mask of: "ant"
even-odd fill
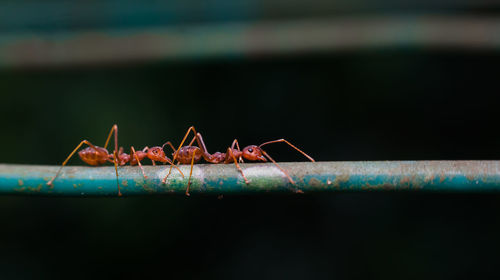
[[[118,196],[122,195],[118,178],[118,165],[122,166],[129,162],[132,166],[136,164],[140,166],[144,178],[147,179],[141,163],[143,159],[148,158],[151,160],[154,166],[156,161],[164,163],[169,163],[175,166],[184,178],[184,174],[180,170],[165,154],[162,147],[154,147],[150,148],[146,147],[141,151],[136,152],[133,146],[131,146],[131,151],[130,155],[123,152],[123,147],[120,147],[117,152],[118,142],[118,129],[117,124],[113,125],[105,143],[104,147],[96,146],[86,140],[81,141],[79,145],[74,149],[62,164],[55,176],[46,185],[52,186],[54,181],[59,175],[62,169],[78,149],[84,144],[88,145],[88,147],[79,151],[78,154],[81,159],[86,163],[93,166],[98,166],[110,161],[114,164],[118,190]],[[115,150],[110,154],[106,148],[113,133],[114,133]]]
[[[230,148],[228,146],[226,153],[216,152],[212,154],[208,153],[206,146],[200,133],[197,133],[193,125],[191,126],[186,133],[177,150],[174,147],[170,142],[164,143],[169,145],[174,152],[172,161],[175,162],[176,160],[181,164],[190,164],[191,167],[188,184],[185,195],[190,196],[189,189],[191,182],[191,178],[194,164],[200,162],[202,158],[209,163],[219,164],[223,163],[225,164],[234,163],[241,174],[246,184],[249,184],[249,181],[244,174],[238,162],[242,163],[245,159],[251,161],[256,161],[267,162],[268,159],[275,164],[277,168],[283,172],[290,182],[291,184],[295,185],[295,183],[288,173],[277,164],[275,160],[268,155],[262,148],[262,146],[274,143],[284,142],[308,158],[311,162],[315,162],[314,159],[284,139],[280,139],[272,141],[266,142],[258,146],[254,145],[250,145],[241,150],[237,140],[235,138]],[[188,146],[182,146],[192,130],[195,135]],[[172,164],[167,175],[163,178],[162,182],[165,183],[172,170],[173,165]],[[199,147],[192,145],[195,140],[197,141]],[[300,193],[303,191],[297,190],[296,192]]]

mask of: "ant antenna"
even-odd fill
[[[274,143],[284,142],[299,152],[307,158],[312,162],[315,162],[315,160],[304,152],[286,140],[284,139],[277,139],[279,140],[275,140],[263,143],[264,144],[259,145],[259,148],[263,147],[262,146]]]

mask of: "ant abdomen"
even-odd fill
[[[202,160],[201,159],[203,155],[203,153],[199,147],[193,146],[183,146],[179,151],[177,156],[177,160],[182,164],[190,164],[193,160],[195,164]],[[193,158],[194,155],[194,160]]]
[[[78,154],[81,159],[81,160],[90,165],[95,166],[101,165],[107,162],[109,158],[109,155],[107,150],[103,148],[95,146],[95,148],[89,147],[86,148],[78,152]]]

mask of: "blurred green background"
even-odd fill
[[[224,151],[236,137],[243,146],[285,137],[319,161],[499,159],[500,152],[498,123],[500,46],[500,5],[491,1],[278,1],[59,1],[5,1],[0,1],[0,139],[2,163],[59,164],[83,138],[102,146],[113,123],[119,124],[119,143],[127,148],[160,145],[169,139],[178,144],[190,124],[203,134],[210,152]],[[497,272],[500,226],[500,198],[497,194],[333,193],[328,194],[227,196],[220,200],[213,196],[113,198],[60,198],[0,197],[0,279],[109,278],[137,277],[238,279],[273,278],[298,279],[367,278],[390,279],[457,279]],[[267,151],[279,161],[303,161],[302,157],[284,145],[270,146]],[[76,157],[69,164],[84,164]],[[332,27],[341,33],[329,34]]]

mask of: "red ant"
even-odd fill
[[[191,178],[194,164],[200,162],[202,158],[209,163],[220,164],[234,163],[241,174],[246,184],[250,183],[244,174],[238,162],[243,162],[243,160],[267,162],[267,158],[276,165],[276,167],[282,171],[291,183],[295,185],[295,183],[288,173],[277,164],[275,160],[268,155],[262,148],[262,146],[274,143],[283,142],[287,144],[308,158],[310,161],[315,162],[314,159],[296,147],[286,140],[282,139],[266,142],[258,146],[254,145],[247,146],[241,151],[237,139],[235,139],[230,147],[228,147],[226,153],[217,152],[212,154],[208,153],[206,146],[200,133],[196,133],[195,127],[191,125],[176,151],[171,142],[164,143],[169,145],[174,152],[172,161],[175,162],[176,160],[181,164],[190,164],[191,167],[188,184],[186,191],[186,195],[189,196],[189,189],[191,182]],[[182,146],[192,130],[195,135],[188,146]],[[172,170],[173,165],[171,165],[169,172],[161,182],[165,183]],[[191,146],[196,139],[199,147]],[[297,192],[301,192],[299,189]]]
[[[165,154],[162,147],[154,147],[150,148],[146,147],[141,151],[136,151],[132,145],[130,155],[123,153],[123,147],[120,147],[119,151],[117,151],[118,143],[118,128],[115,123],[112,128],[105,143],[104,147],[96,146],[86,140],[81,141],[79,145],[74,149],[62,164],[62,165],[56,174],[46,185],[52,186],[54,181],[58,176],[65,165],[78,149],[84,144],[88,145],[88,147],[78,152],[79,157],[86,163],[93,166],[98,166],[108,162],[114,163],[118,189],[118,196],[122,196],[118,176],[118,172],[117,167],[118,165],[122,166],[129,162],[131,166],[138,164],[140,167],[145,179],[147,178],[140,162],[147,157],[151,160],[154,166],[156,161],[164,163],[169,163],[177,168],[184,178],[183,174]],[[114,133],[115,149],[111,155],[106,148],[113,133]]]

